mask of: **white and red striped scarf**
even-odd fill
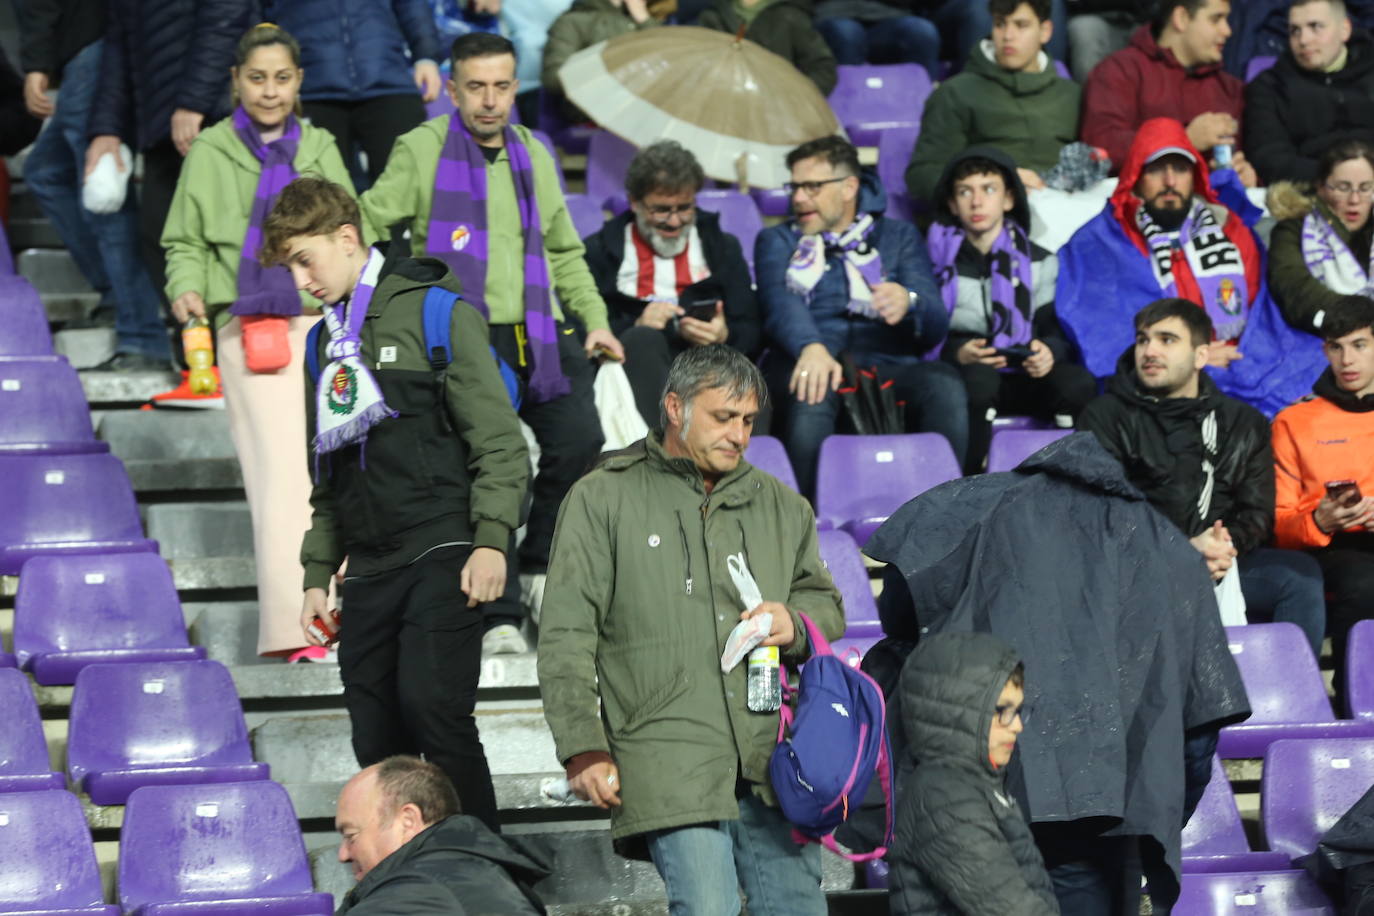
[[[640,232],[632,219],[625,227],[624,254],[616,277],[616,287],[619,292],[639,300],[677,303],[681,291],[690,285],[710,276],[696,225],[688,227],[688,246],[674,258],[659,257]]]

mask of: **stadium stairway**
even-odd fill
[[[243,705],[256,759],[271,764],[273,778],[286,787],[296,808],[319,889],[341,896],[353,884],[346,867],[338,863],[333,821],[337,792],[356,769],[336,664],[289,665],[255,656],[256,607],[250,519],[225,414],[221,411],[140,410],[149,397],[176,384],[173,372],[117,373],[89,371],[113,352],[113,330],[65,328],[95,310],[98,300],[23,186],[14,186],[10,232],[19,270],[40,291],[53,326],[55,346],[80,372],[97,433],[125,463],[149,537],[157,540],[172,570],[192,642],[229,667]],[[556,874],[538,888],[554,914],[634,916],[667,913],[662,883],[650,864],[623,860],[611,850],[607,817],[589,805],[554,802],[541,792],[543,782],[561,775],[542,713],[533,653],[484,659],[477,712],[506,831],[546,855]],[[825,852],[824,876],[833,914],[887,913],[886,892],[855,890],[855,869],[841,858]],[[82,797],[110,899],[114,899],[114,872],[124,808],[98,806]],[[72,688],[35,686],[54,769],[63,771]],[[16,578],[0,581],[0,637],[10,643]]]

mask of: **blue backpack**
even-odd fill
[[[425,347],[442,401],[444,389],[443,376],[451,358],[451,329],[452,311],[461,297],[456,293],[438,286],[431,286],[426,293],[423,304],[422,321]],[[490,346],[491,355],[496,362],[512,406],[518,412],[522,402],[519,376],[509,364],[499,356],[494,346]],[[308,332],[305,356],[311,379],[318,379],[321,368],[319,361],[319,339],[326,322],[319,321]]]
[[[826,639],[805,614],[799,614],[807,629],[812,656],[801,668],[798,687],[791,688],[782,672],[784,696],[798,695],[795,714],[787,702],[782,706],[778,742],[768,763],[772,787],[799,843],[818,842],[855,863],[883,857],[891,841],[893,827],[891,757],[885,722],[885,700],[878,684],[867,674],[836,655]],[[853,856],[840,850],[831,834],[862,802],[876,773],[886,801],[886,825],[884,845],[870,852]]]

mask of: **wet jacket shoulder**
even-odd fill
[[[301,45],[304,80],[300,94],[303,100],[360,100],[389,95],[418,95],[412,74],[413,62],[426,59],[439,63],[446,56],[439,39],[428,0],[268,0],[263,14],[295,36]]]
[[[177,107],[205,114],[207,122],[229,112],[230,71],[239,39],[253,23],[253,4],[246,0],[169,0],[151,5],[131,0],[112,0],[107,8],[106,41],[102,51],[101,84],[92,105],[88,136],[117,135],[136,150],[145,150],[170,137],[170,118]]]
[[[738,239],[721,228],[718,214],[698,208],[695,223],[704,257],[712,278],[723,286],[725,315],[729,332],[728,344],[752,357],[761,347],[762,321],[749,270]],[[639,316],[625,296],[618,295],[617,277],[625,252],[625,232],[633,219],[633,213],[627,212],[604,223],[600,230],[584,240],[586,260],[600,295],[607,304],[613,333],[619,334],[632,326]]]
[[[1367,32],[1356,31],[1347,45],[1349,57],[1343,69],[1333,73],[1303,70],[1289,50],[1271,67],[1245,86],[1244,150],[1265,185],[1281,180],[1316,181],[1319,156],[1340,138],[1356,138],[1374,142],[1374,43]]]
[[[442,262],[431,259],[399,259],[383,270],[361,331],[362,358],[372,371],[388,405],[399,413],[372,428],[366,442],[365,468],[360,446],[350,446],[318,458],[308,449],[316,481],[311,498],[313,517],[301,550],[305,588],[324,587],[347,555],[351,574],[365,575],[400,567],[437,544],[459,542],[505,551],[510,533],[518,526],[520,506],[528,479],[528,454],[516,415],[489,348],[488,327],[476,309],[461,300],[455,304],[451,325],[451,358],[439,386],[425,350],[422,323],[423,300],[429,288],[437,285],[456,292],[459,284]],[[315,432],[316,382],[306,371],[307,442]],[[319,364],[326,367],[328,334],[319,334]],[[396,348],[394,361],[379,363],[378,354],[383,346]]]
[[[922,640],[905,664],[900,680],[900,702],[907,753],[898,795],[894,842],[889,857],[892,869],[891,912],[905,916],[1001,916],[1005,913],[1044,916],[1059,912],[1047,872],[1020,807],[1004,788],[1004,773],[990,762],[988,740],[997,699],[1017,662],[1016,652],[995,636],[985,633],[939,633]]]
[[[572,55],[601,41],[634,31],[661,25],[661,21],[650,16],[642,23],[636,23],[622,6],[607,0],[577,0],[572,6],[556,18],[548,29],[548,38],[542,54],[541,85],[559,92],[564,91],[557,72]]]
[[[745,664],[723,675],[718,660],[743,608],[726,559],[742,552],[764,598],[785,604],[799,636],[783,657],[792,664],[810,655],[799,613],[806,613],[829,639],[845,630],[839,595],[819,556],[814,517],[806,501],[772,477],[742,461],[707,493],[699,471],[689,459],[669,456],[656,433],[638,443],[604,457],[597,468],[575,483],[560,508],[541,617],[538,670],[546,717],[560,762],[588,751],[610,752],[620,770],[622,806],[611,810],[612,837],[619,842],[647,831],[738,817],[737,781],[773,805],[767,761],[776,743],[779,716],[748,711]]]
[[[99,0],[16,0],[15,7],[21,31],[20,68],[23,73],[40,72],[48,75],[52,88],[59,88],[62,68],[81,50],[104,36],[106,3]]]
[[[1307,214],[1314,211],[1327,222],[1338,239],[1356,252],[1356,259],[1365,264],[1374,230],[1374,221],[1369,221],[1359,233],[1352,234],[1342,221],[1333,214],[1325,203],[1314,197],[1308,198],[1290,184],[1282,182],[1270,188],[1268,201],[1271,212],[1279,221],[1274,225],[1269,242],[1267,273],[1270,291],[1285,320],[1294,327],[1315,332],[1319,329],[1321,320],[1344,296],[1328,287],[1308,268],[1302,249],[1303,226]]]
[[[344,898],[335,916],[481,916],[498,913],[502,916],[531,916],[547,912],[529,887],[551,873],[544,864],[515,849],[475,818],[456,814],[426,829],[374,867]]]
[[[1144,493],[1149,502],[1192,538],[1220,519],[1227,528],[1240,555],[1267,544],[1272,536],[1275,494],[1269,424],[1258,410],[1220,393],[1208,374],[1199,374],[1200,396],[1196,398],[1158,399],[1143,394],[1137,389],[1133,351],[1125,352],[1105,394],[1090,402],[1078,419],[1078,429],[1092,431],[1104,448],[1121,463],[1128,479]],[[1217,448],[1210,509],[1205,518],[1199,515],[1198,500],[1205,484],[1203,422],[1215,414]]]
[[[757,13],[745,32],[745,37],[789,61],[815,84],[823,96],[828,96],[837,83],[837,63],[833,53],[813,24],[809,0],[776,0]],[[715,0],[714,4],[701,13],[698,25],[733,34],[744,22],[733,6],[735,0]]]

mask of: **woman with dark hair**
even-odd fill
[[[161,240],[167,254],[167,294],[179,323],[193,316],[207,319],[214,330],[224,398],[253,521],[260,618],[258,650],[261,654],[287,654],[305,645],[298,623],[302,572],[296,553],[310,521],[302,363],[306,333],[319,317],[319,301],[298,291],[286,267],[263,268],[258,258],[263,222],[280,190],[300,174],[314,173],[353,190],[332,134],[300,120],[298,96],[302,78],[299,47],[292,35],[266,22],[248,31],[239,42],[232,78],[235,108],[232,116],[201,132],[190,145]]]
[[[1374,203],[1374,147],[1362,140],[1343,140],[1330,147],[1320,159],[1314,197],[1305,195],[1297,184],[1279,183],[1270,188],[1267,204],[1278,221],[1271,236],[1268,280],[1272,295],[1289,324],[1316,333],[1327,313],[1342,298],[1349,295],[1374,296],[1374,258],[1371,251],[1374,228],[1370,218]]]

